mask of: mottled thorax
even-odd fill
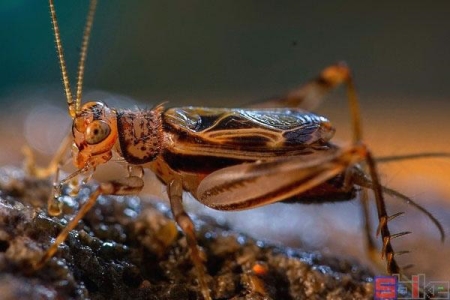
[[[162,129],[161,114],[163,110],[163,106],[159,106],[152,110],[130,111],[117,111],[117,122],[119,135],[120,151],[127,162],[133,164],[143,164],[154,160],[161,151],[162,139]]]

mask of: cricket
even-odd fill
[[[423,212],[438,227],[442,241],[445,237],[441,224],[431,213],[408,197],[381,184],[377,168],[377,160],[364,142],[358,101],[350,69],[343,63],[337,63],[323,69],[317,77],[282,97],[266,101],[248,108],[166,107],[160,105],[148,110],[120,110],[95,101],[82,103],[82,85],[88,46],[98,0],[91,0],[81,46],[76,89],[76,95],[72,94],[53,0],[48,1],[69,115],[73,120],[71,133],[63,142],[46,169],[29,164],[29,171],[37,177],[54,176],[55,181],[47,212],[53,216],[61,214],[60,198],[62,189],[76,180],[79,185],[90,180],[98,166],[113,161],[127,163],[128,176],[101,183],[90,195],[77,214],[59,234],[52,245],[34,266],[37,270],[54,256],[60,245],[101,195],[136,195],[144,186],[144,169],[153,172],[166,187],[174,219],[185,235],[190,251],[190,257],[197,273],[198,287],[204,299],[211,299],[202,252],[197,244],[193,222],[183,208],[183,192],[188,192],[200,203],[217,210],[238,210],[249,209],[277,202],[318,204],[328,202],[347,201],[360,198],[365,209],[366,231],[366,246],[369,258],[379,260],[369,224],[368,193],[373,192],[379,223],[376,233],[382,240],[381,254],[388,274],[402,274],[403,270],[396,260],[396,255],[407,252],[394,250],[391,241],[410,232],[391,233],[388,224],[403,212],[388,214],[385,202],[385,195],[395,196]],[[327,118],[310,112],[328,92],[341,85],[346,85],[354,138],[350,146],[340,147],[331,142],[335,130]],[[59,168],[67,161],[70,148],[76,170],[65,178],[59,179]]]

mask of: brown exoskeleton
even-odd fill
[[[233,210],[246,209],[281,201],[304,203],[352,200],[355,196],[357,187],[361,187],[363,200],[368,189],[373,190],[376,200],[379,223],[378,232],[381,236],[383,245],[381,252],[386,261],[388,274],[399,274],[401,270],[394,257],[395,253],[390,239],[406,233],[391,234],[387,222],[400,214],[388,215],[385,207],[384,194],[391,194],[407,200],[428,215],[444,235],[440,224],[431,214],[405,196],[381,185],[377,174],[376,163],[369,149],[362,141],[359,107],[350,71],[345,64],[339,63],[324,69],[317,78],[290,93],[286,97],[265,102],[258,108],[236,109],[191,107],[171,108],[167,109],[160,105],[151,110],[130,111],[111,108],[100,102],[89,102],[81,105],[82,84],[86,54],[97,0],[92,0],[85,29],[80,58],[76,99],[70,89],[53,1],[49,0],[52,21],[68,106],[69,113],[73,120],[72,130],[73,140],[73,161],[77,171],[55,184],[54,194],[49,203],[49,214],[60,214],[59,199],[61,188],[79,175],[90,178],[96,167],[109,161],[114,156],[122,157],[135,172],[130,172],[130,176],[114,181],[104,182],[94,191],[75,217],[60,234],[36,266],[38,269],[54,255],[58,247],[95,202],[99,195],[119,195],[136,194],[144,187],[143,168],[149,168],[166,186],[174,218],[185,234],[190,248],[192,261],[197,271],[200,288],[205,299],[211,299],[201,254],[196,241],[194,227],[190,218],[184,211],[182,204],[182,191],[190,192],[201,203],[218,210]],[[304,110],[316,104],[325,93],[343,83],[347,85],[349,103],[353,122],[354,140],[351,146],[341,148],[330,142],[335,130],[326,118]],[[66,140],[47,169],[31,168],[37,176],[46,176],[57,171],[60,162],[71,144]],[[374,247],[368,231],[369,250],[373,253]]]

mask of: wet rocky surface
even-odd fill
[[[95,184],[83,187],[75,199],[67,195],[63,196],[64,212],[60,217],[51,217],[46,214],[46,202],[51,190],[51,182],[26,176],[21,169],[6,167],[0,169],[0,283],[1,299],[203,299],[198,289],[196,275],[190,260],[185,238],[172,220],[170,211],[165,204],[133,197],[101,197],[64,243],[60,246],[56,255],[41,269],[33,271],[32,264],[38,260],[67,222],[79,208],[79,203],[85,199]],[[311,252],[271,245],[231,231],[208,218],[193,217],[197,230],[198,242],[206,253],[208,281],[214,299],[373,299],[373,275],[365,268],[353,262],[337,257],[324,256],[317,252]]]

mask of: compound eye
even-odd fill
[[[89,124],[86,129],[85,136],[85,140],[87,144],[92,145],[98,144],[107,138],[111,131],[111,129],[109,125],[105,122],[100,120],[96,120]]]

